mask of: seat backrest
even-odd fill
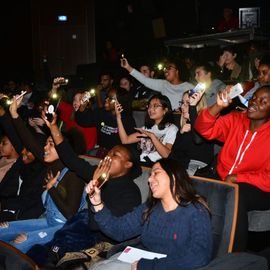
[[[211,212],[211,218],[213,237],[213,258],[227,253],[232,251],[236,223],[238,203],[238,185],[234,184],[227,183],[222,181],[199,177],[194,176],[192,179],[196,190],[198,194],[205,198],[207,202]]]
[[[212,179],[195,176],[191,178],[194,184],[194,186],[198,194],[205,198],[210,208],[211,214],[213,237],[213,258],[227,253],[232,251],[236,223],[238,203],[238,185]],[[149,191],[148,180],[150,168],[142,167],[143,174],[134,180],[140,189],[142,198],[142,203],[146,201]],[[87,156],[82,157],[91,164],[98,164],[99,159]]]
[[[14,247],[4,242],[0,241],[0,269],[15,270],[38,270],[39,268],[35,262],[32,259],[22,252]]]

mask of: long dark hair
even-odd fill
[[[167,111],[164,116],[162,120],[158,125],[158,129],[161,130],[163,130],[166,126],[166,124],[171,123],[173,123],[172,113],[172,109],[170,101],[167,97],[161,94],[156,94],[151,97],[148,102],[148,106],[153,99],[158,99],[160,102],[163,108],[163,109],[167,108]],[[150,119],[149,115],[147,112],[145,119],[145,127],[149,129],[151,128],[155,125],[155,121],[152,119]]]
[[[209,210],[206,203],[202,197],[197,194],[195,189],[193,186],[192,181],[186,171],[182,166],[180,162],[176,160],[168,158],[163,158],[156,162],[160,164],[165,171],[169,177],[170,181],[170,188],[172,195],[174,199],[180,206],[185,207],[191,203],[199,203],[203,205],[208,210]],[[148,198],[146,203],[148,207],[144,214],[143,219],[144,221],[148,221],[150,216],[159,200],[153,197],[151,191]]]

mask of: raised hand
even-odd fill
[[[218,92],[217,96],[217,100],[216,102],[219,107],[225,108],[229,106],[229,105],[232,101],[230,97],[229,96],[230,90],[232,86],[231,85],[227,85],[229,86],[226,86],[226,88],[219,92]]]
[[[51,171],[47,173],[47,177],[45,179],[46,185],[46,189],[48,190],[52,188],[53,187],[57,180],[60,175],[60,171],[58,171],[56,175],[55,174],[55,177]]]
[[[187,124],[184,124],[180,131],[181,134],[186,133],[191,131],[191,124],[185,123]]]
[[[196,106],[201,99],[201,98],[204,93],[204,92],[199,91],[195,93],[190,97],[189,101],[189,105],[192,106]]]
[[[65,83],[65,78],[63,77],[58,77],[54,78],[52,86],[53,89],[58,89],[61,85],[61,84]]]
[[[91,203],[94,205],[101,201],[100,198],[100,189],[103,184],[109,179],[109,175],[111,166],[111,158],[108,156],[107,156],[102,160],[101,160],[97,168],[94,173],[93,178],[86,187],[86,192],[88,193]],[[97,192],[97,197],[96,195]],[[93,197],[93,202],[92,200]]]
[[[127,58],[121,58],[120,61],[121,67],[124,68],[129,72],[131,72],[133,68],[129,65]]]
[[[12,118],[18,118],[19,114],[18,116],[17,110],[20,106],[23,98],[23,96],[18,97],[14,96],[10,105],[9,108],[10,113]]]
[[[54,126],[55,126],[57,122],[57,115],[54,111],[52,114],[52,119],[51,123],[50,121],[48,121],[46,114],[47,112],[48,114],[48,112],[44,110],[41,112],[41,116],[47,126],[47,127],[51,129],[53,125]]]
[[[99,164],[94,173],[93,178],[94,179],[96,180],[97,179],[103,174],[109,175],[109,173],[111,166],[112,159],[108,156],[107,155],[104,159],[99,162]]]
[[[146,130],[142,128],[136,128],[134,129],[141,133],[141,137],[149,137],[150,139],[154,138],[152,137],[156,135],[152,132]]]
[[[115,113],[117,118],[121,118],[121,113],[123,110],[122,106],[119,102],[115,102]]]

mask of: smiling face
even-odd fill
[[[132,167],[132,163],[130,160],[129,152],[128,151],[125,147],[119,145],[114,147],[109,151],[108,155],[111,159],[112,160],[111,165],[110,172],[109,170],[110,176],[111,178],[119,177],[126,174],[128,170]]]
[[[248,107],[247,115],[249,119],[258,121],[262,124],[268,121],[270,117],[270,88],[268,87],[261,87],[254,93],[252,99],[250,99]]]
[[[153,166],[151,172],[151,174],[148,180],[149,184],[149,186],[152,192],[152,196],[157,199],[164,200],[169,199],[167,198],[172,198],[172,194],[170,188],[170,179],[168,175],[165,170],[161,167],[160,163],[156,162]]]
[[[54,142],[51,136],[47,139],[46,144],[44,147],[44,161],[47,162],[52,162],[58,159],[59,159],[59,157],[57,151],[56,151]]]

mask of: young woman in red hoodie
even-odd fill
[[[198,117],[195,124],[195,128],[201,135],[210,140],[215,139],[220,140],[224,145],[218,156],[217,171],[222,180],[239,184],[239,202],[237,223],[234,247],[234,251],[242,251],[246,249],[248,238],[248,223],[247,212],[251,210],[266,210],[270,209],[270,154],[269,150],[270,144],[270,86],[266,85],[259,88],[253,95],[249,102],[246,112],[232,112],[223,116],[219,116],[220,112],[230,104],[231,100],[229,96],[230,87],[228,87],[217,95],[217,100],[214,105],[202,111]]]

